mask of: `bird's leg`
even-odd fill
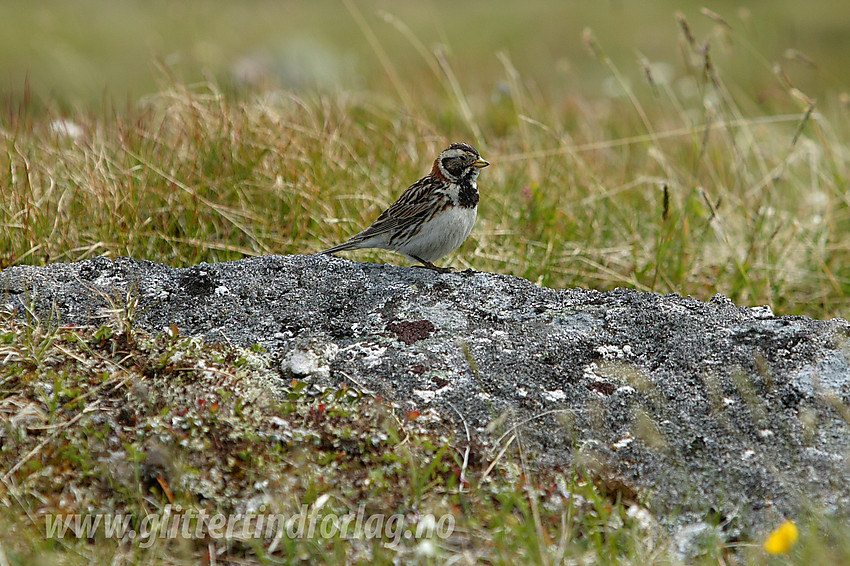
[[[440,267],[432,263],[433,262],[426,261],[419,257],[412,255],[413,259],[418,261],[423,265],[417,265],[412,267],[425,268],[431,270],[441,273],[448,273],[452,272],[454,268],[450,267]]]

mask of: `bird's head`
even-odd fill
[[[431,175],[442,177],[451,182],[456,183],[463,179],[476,180],[480,169],[489,165],[487,161],[483,159],[475,148],[465,143],[454,143],[440,153],[434,164]]]

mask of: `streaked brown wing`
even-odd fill
[[[380,215],[372,225],[351,239],[361,241],[381,234],[402,230],[410,225],[425,219],[436,211],[442,209],[443,201],[450,200],[448,196],[436,189],[444,183],[427,175],[405,191],[398,200]]]

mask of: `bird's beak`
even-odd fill
[[[482,158],[480,156],[472,165],[477,168],[482,168],[486,167],[491,164]]]

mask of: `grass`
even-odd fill
[[[493,165],[482,172],[479,221],[467,244],[445,261],[457,267],[517,275],[550,287],[631,288],[707,298],[721,292],[740,304],[770,304],[777,315],[846,316],[850,238],[849,163],[846,40],[843,4],[778,2],[746,11],[724,4],[703,12],[690,4],[658,2],[652,8],[567,6],[533,2],[470,4],[465,18],[442,18],[447,5],[299,4],[257,2],[250,13],[160,3],[150,12],[129,3],[48,3],[45,9],[19,9],[19,26],[2,17],[0,63],[18,85],[4,93],[0,132],[0,267],[125,255],[181,266],[273,253],[313,253],[356,233],[428,169],[433,158],[450,141],[470,141]],[[320,392],[300,383],[274,383],[287,394],[282,400],[257,390],[276,376],[263,352],[206,344],[177,335],[147,336],[132,329],[132,300],[102,328],[65,328],[31,319],[0,319],[0,411],[3,415],[0,501],[15,514],[4,518],[0,564],[37,562],[288,561],[525,562],[677,563],[676,540],[640,519],[644,502],[580,471],[532,471],[519,452],[493,453],[423,417],[396,414],[392,405],[351,388]],[[50,512],[101,510],[127,513],[136,524],[169,503],[232,514],[240,501],[257,498],[284,514],[325,497],[326,510],[343,512],[364,504],[377,511],[403,513],[412,528],[422,515],[451,513],[458,521],[453,536],[430,546],[407,540],[398,548],[367,541],[315,540],[241,540],[161,542],[146,549],[125,540],[44,540],[43,517]],[[732,551],[747,564],[848,562],[846,527],[813,518],[790,556],[768,559],[754,540],[734,549],[709,540],[700,547],[705,563],[727,562]],[[366,251],[346,254],[357,260],[401,262],[394,254]],[[296,29],[319,30],[310,41],[273,43]],[[257,51],[243,31],[248,25],[268,48]],[[159,58],[133,50],[143,36]],[[35,28],[45,32],[40,43],[26,39]],[[102,67],[116,83],[103,90]],[[24,80],[18,64],[35,70]]]

